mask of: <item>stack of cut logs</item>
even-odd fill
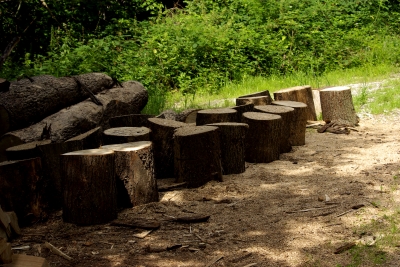
[[[0,197],[0,205],[6,211],[15,211],[22,224],[44,216],[50,211],[63,208],[63,221],[83,225],[88,225],[108,222],[116,218],[118,208],[127,208],[159,200],[157,179],[174,177],[176,182],[191,187],[198,187],[212,180],[222,181],[224,175],[241,173],[245,171],[245,162],[266,163],[279,159],[279,154],[290,152],[292,147],[304,145],[307,120],[317,120],[311,86],[300,86],[274,92],[274,102],[268,91],[237,97],[235,107],[200,110],[192,109],[178,113],[166,111],[158,116],[139,114],[147,102],[147,91],[139,82],[131,81],[120,84],[105,74],[92,73],[73,77],[56,78],[46,75],[12,82],[0,92],[0,162]],[[350,88],[339,87],[320,90],[322,111],[324,119],[354,126],[357,122],[352,102]]]

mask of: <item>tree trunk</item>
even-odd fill
[[[162,178],[170,178],[174,177],[174,142],[173,138],[175,130],[179,128],[188,126],[185,123],[176,121],[157,118],[149,118],[149,124],[151,131],[151,139],[153,142],[154,155],[155,165],[155,173],[157,179]]]
[[[81,225],[89,225],[105,223],[109,222],[117,217],[117,204],[116,191],[115,168],[115,156],[113,150],[99,149],[91,149],[72,152],[61,155],[61,163],[63,187],[64,192],[63,203],[63,218],[65,222],[73,223]]]
[[[246,143],[246,161],[256,163],[268,163],[279,159],[280,149],[280,143],[282,136],[282,118],[278,115],[255,112],[248,112],[243,114],[243,122],[249,125],[249,129],[247,133],[245,141]]]
[[[177,130],[174,135],[175,166],[177,182],[186,182],[189,187],[199,187],[212,180],[222,181],[221,156],[220,139],[218,129],[217,127],[207,126],[188,126]]]
[[[307,106],[306,115],[308,120],[316,121],[317,119],[314,102],[313,99],[313,94],[311,88],[311,86],[307,85],[305,86],[299,86],[280,90],[276,92],[274,92],[274,97],[275,101],[293,101],[305,103]]]
[[[74,137],[64,142],[68,143],[70,142],[75,143],[75,144],[71,146],[79,147],[81,148],[77,150],[90,149],[99,148],[102,144],[103,143],[102,138],[102,134],[101,127],[96,127],[96,128]]]
[[[245,97],[241,97],[236,99],[236,104],[237,106],[244,105],[252,103],[256,106],[257,105],[267,105],[271,104],[272,100],[272,99],[269,95],[267,96],[261,96]]]
[[[207,124],[223,122],[236,122],[237,120],[237,114],[236,110],[231,109],[227,108],[221,108],[217,109],[211,109],[201,110],[197,112],[196,123],[198,126]]]
[[[148,141],[143,141],[126,144],[106,145],[101,148],[106,149],[113,150],[115,154],[115,170],[117,179],[117,196],[118,206],[121,207],[126,208],[159,201],[157,185],[154,173],[154,160],[152,142]]]
[[[271,104],[281,106],[290,107],[294,109],[292,119],[290,123],[290,132],[289,141],[292,146],[298,146],[305,145],[305,136],[307,120],[307,105],[303,103],[294,101],[273,101]]]
[[[143,141],[149,141],[150,139],[150,134],[151,130],[149,128],[143,127],[120,127],[116,128],[111,128],[104,131],[103,136],[104,144],[108,145],[109,144],[119,144],[132,142]]]
[[[119,116],[111,118],[110,117],[109,123],[110,127],[114,128],[119,127],[149,127],[148,124],[148,119],[151,118],[155,117],[154,115],[140,114],[128,114],[130,115]]]
[[[221,157],[222,171],[224,175],[233,174],[237,174],[245,172],[245,139],[249,126],[244,123],[225,122],[223,123],[216,123],[206,125],[208,126],[214,126],[219,128],[220,136],[221,153]]]
[[[359,119],[355,111],[353,104],[351,91],[350,87],[344,86],[340,87],[335,87],[324,89],[320,91],[320,96],[321,104],[323,119],[325,121],[333,121],[340,125],[344,125],[352,127],[358,125]]]
[[[11,130],[17,130],[28,126],[40,121],[46,117],[59,111],[62,109],[78,103],[90,97],[85,88],[88,89],[95,94],[100,92],[113,86],[113,80],[107,75],[100,73],[89,73],[73,77],[66,77],[58,78],[48,75],[37,76],[32,78],[33,82],[28,79],[23,79],[19,81],[13,81],[10,86],[10,90],[2,94],[0,100],[0,114],[1,122],[0,135]],[[81,84],[79,85],[76,80]]]
[[[290,152],[292,148],[289,140],[290,134],[290,129],[291,123],[293,119],[294,109],[290,107],[279,106],[275,105],[266,105],[262,106],[255,106],[254,109],[257,112],[261,112],[278,115],[282,117],[282,133],[280,145],[280,153],[285,153]]]
[[[51,144],[51,140],[45,140],[41,141],[36,141],[11,147],[6,150],[6,155],[8,160],[13,161],[18,160],[22,160],[32,158],[40,157],[40,152],[38,148],[38,146],[47,144]]]
[[[253,103],[249,103],[249,104],[242,105],[233,107],[231,108],[237,111],[237,122],[241,122],[242,121],[242,117],[243,113],[248,112],[252,112],[254,109],[254,105]]]

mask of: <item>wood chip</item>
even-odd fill
[[[153,231],[154,230],[148,230],[150,231],[146,231],[136,234],[133,235],[133,236],[138,238],[143,239]]]
[[[340,247],[335,250],[334,254],[339,254],[352,248],[357,245],[356,244],[355,242],[350,242],[348,243],[347,243],[344,245]]]
[[[60,256],[68,260],[72,260],[72,258],[61,251],[48,242],[45,242],[43,246],[49,249],[49,250],[55,254]]]
[[[223,256],[217,256],[215,257],[204,266],[209,267],[211,266],[223,258]]]

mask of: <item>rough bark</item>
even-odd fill
[[[293,101],[305,103],[307,106],[306,112],[307,120],[309,120],[316,121],[317,119],[315,108],[311,86],[307,85],[305,86],[299,86],[280,90],[276,92],[274,92],[274,97],[275,101]]]
[[[142,141],[124,144],[108,145],[101,147],[105,149],[113,150],[115,154],[115,168],[117,183],[117,198],[118,206],[121,207],[126,208],[159,201],[158,191],[154,171],[154,160],[152,142],[148,141]]]
[[[244,105],[252,103],[255,105],[267,105],[271,104],[272,100],[272,99],[269,95],[267,96],[261,96],[245,97],[241,97],[236,99],[236,104],[237,106]]]
[[[176,120],[182,122],[189,124],[190,123],[196,123],[197,114],[200,109],[188,109],[181,112],[176,116]]]
[[[359,119],[355,111],[352,99],[351,91],[350,87],[344,86],[340,87],[335,87],[324,89],[320,91],[320,96],[321,104],[323,119],[325,121],[333,121],[339,124],[348,126],[352,127],[358,125]]]
[[[115,156],[113,150],[99,149],[91,149],[72,152],[61,155],[61,161],[63,188],[64,193],[63,198],[63,218],[65,222],[73,223],[81,225],[89,225],[105,223],[111,221],[117,217],[117,202],[116,191],[115,168]]]
[[[101,127],[96,127],[96,128],[74,137],[64,142],[69,143],[75,143],[75,144],[69,146],[79,147],[81,148],[77,150],[90,149],[99,148],[102,144],[103,143],[102,138],[102,134]]]
[[[7,159],[11,161],[28,159],[31,158],[40,157],[40,152],[38,148],[41,145],[49,144],[52,142],[49,140],[44,140],[42,141],[36,141],[11,147],[6,150]]]
[[[291,123],[293,119],[294,109],[290,107],[279,106],[275,105],[267,105],[263,106],[255,106],[253,110],[257,112],[261,112],[278,115],[282,117],[282,133],[280,143],[280,153],[285,153],[290,152],[292,148],[289,140]]]
[[[32,77],[33,82],[27,79],[11,82],[10,90],[2,94],[0,100],[0,106],[4,108],[0,112],[6,112],[7,114],[5,121],[0,121],[0,125],[8,125],[9,128],[1,127],[0,134],[13,130],[21,129],[40,121],[46,117],[57,112],[62,109],[78,103],[90,96],[84,88],[88,89],[95,94],[100,92],[113,86],[113,81],[111,77],[101,73],[89,73],[73,77],[66,77],[58,78],[48,75]],[[80,82],[81,86],[75,81],[77,80]],[[0,118],[5,117],[0,115]]]
[[[110,117],[109,123],[110,127],[114,128],[119,127],[148,127],[148,119],[151,118],[155,117],[154,115],[140,114],[128,114],[130,115],[119,116],[111,118]]]
[[[145,127],[120,127],[116,128],[111,128],[104,131],[103,136],[104,144],[108,145],[109,144],[119,144],[132,142],[143,141],[149,141],[150,139],[150,134],[151,130],[149,128]]]
[[[243,173],[245,170],[245,139],[249,126],[244,123],[225,122],[221,123],[208,124],[207,126],[214,126],[219,128],[220,135],[221,157],[222,171],[224,175],[233,174]]]
[[[246,146],[245,151],[246,157],[246,161],[256,163],[268,163],[279,159],[280,149],[280,144],[282,129],[282,118],[278,115],[255,112],[248,112],[243,114],[243,122],[249,125],[249,129],[246,135],[246,140],[245,138]]]
[[[211,109],[201,110],[197,112],[196,123],[197,126],[204,125],[213,123],[226,122],[236,122],[237,120],[237,111],[233,109],[225,108],[220,108],[216,109]]]
[[[305,145],[305,136],[307,120],[307,105],[303,103],[294,101],[273,101],[272,104],[275,105],[289,107],[293,108],[294,110],[292,118],[290,125],[290,132],[289,141],[292,146],[298,146]]]
[[[241,122],[242,121],[242,117],[243,113],[248,112],[252,112],[254,108],[254,104],[253,103],[249,103],[249,104],[242,105],[233,107],[231,108],[237,111],[237,122]]]
[[[221,154],[219,131],[217,127],[207,126],[188,126],[177,130],[174,135],[175,166],[177,182],[186,182],[189,187],[199,187],[212,180],[222,181]]]
[[[176,121],[157,118],[149,118],[149,125],[152,132],[151,135],[151,139],[153,142],[154,150],[155,168],[156,178],[170,178],[174,177],[174,143],[173,136],[175,131],[179,128],[187,126],[185,123]]]

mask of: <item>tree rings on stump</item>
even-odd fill
[[[255,106],[254,109],[257,112],[262,112],[271,114],[280,115],[282,118],[282,132],[280,148],[280,153],[285,153],[290,152],[292,148],[290,142],[289,143],[290,132],[290,128],[292,120],[294,109],[290,107],[281,106],[273,105],[265,105],[263,106]]]
[[[233,109],[227,108],[220,108],[216,109],[211,109],[201,110],[197,112],[196,125],[202,125],[221,122],[236,122],[237,120],[237,111]]]
[[[323,120],[326,121],[331,121],[341,125],[352,126],[358,125],[359,119],[355,111],[352,99],[351,88],[346,86],[342,86],[340,87],[334,87],[320,90],[320,96],[322,112]]]
[[[113,150],[99,149],[91,149],[72,152],[61,155],[61,162],[63,186],[64,191],[63,204],[63,218],[65,222],[73,223],[83,225],[88,225],[106,223],[116,218],[117,214],[116,184],[115,175],[115,156]]]
[[[234,174],[243,173],[245,170],[245,138],[249,127],[246,123],[225,122],[221,123],[208,124],[207,126],[214,126],[219,128],[220,135],[221,155],[222,172],[226,175],[230,174]]]
[[[114,128],[119,127],[148,127],[148,119],[151,118],[155,117],[154,115],[140,114],[130,114],[128,115],[113,117],[109,119],[109,123],[110,127]]]
[[[101,147],[105,149],[113,150],[115,154],[115,170],[117,178],[117,199],[119,207],[130,207],[144,204],[152,202],[157,202],[159,198],[156,180],[154,174],[154,162],[152,142],[148,141],[140,141],[131,143],[108,145]]]
[[[51,144],[51,140],[45,140],[41,141],[36,141],[11,147],[7,149],[6,148],[6,153],[8,160],[20,160],[38,157],[40,156],[38,148],[38,146],[47,144]]]
[[[170,178],[174,177],[174,142],[173,138],[175,130],[176,130],[182,127],[187,127],[186,123],[171,120],[156,118],[149,118],[149,125],[152,131],[151,135],[151,139],[153,142],[156,178]]]
[[[150,134],[151,130],[149,128],[145,127],[120,127],[116,128],[111,128],[104,131],[104,143],[107,144],[119,144],[131,142],[142,141],[149,141],[150,139]]]
[[[207,126],[190,126],[181,128],[176,131],[174,136],[175,166],[177,182],[186,182],[189,187],[199,187],[212,180],[217,180],[222,181],[221,158],[221,153],[219,132],[217,127]]]
[[[290,132],[289,141],[292,146],[298,146],[305,145],[305,135],[307,120],[306,109],[307,111],[307,105],[303,103],[294,101],[273,101],[271,104],[281,106],[290,107],[294,109],[292,119],[290,125]]]
[[[279,159],[282,128],[282,118],[278,115],[256,112],[248,112],[243,114],[243,122],[249,125],[249,129],[246,135],[246,146],[245,151],[246,157],[246,161],[256,163],[267,163]]]

